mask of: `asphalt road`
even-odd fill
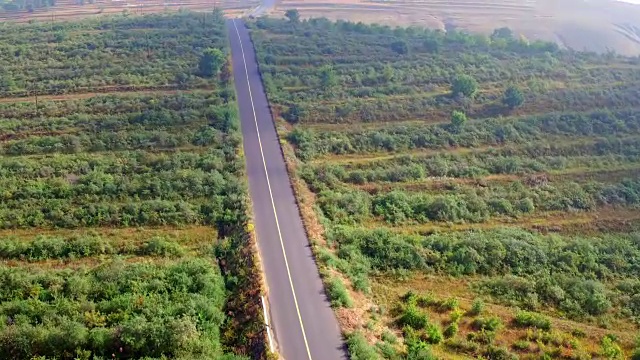
[[[250,11],[248,15],[257,17],[265,15],[274,8],[277,2],[277,0],[262,0],[258,6]]]
[[[271,320],[280,355],[287,360],[333,360],[346,359],[346,353],[337,321],[325,293],[300,216],[286,168],[280,145],[261,81],[254,51],[248,31],[241,20],[229,20],[227,24],[230,40],[236,91],[238,98],[250,194],[252,200],[258,245],[267,283]]]

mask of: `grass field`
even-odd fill
[[[226,35],[222,13],[180,13],[160,15],[102,17],[98,20],[50,24],[3,24],[0,92],[0,359],[55,359],[232,359],[261,358],[265,355],[261,307],[259,303],[260,276],[254,264],[246,203],[246,193],[235,99],[226,58]],[[220,49],[222,54],[211,76],[205,76],[204,53],[209,49]]]
[[[303,21],[259,19],[252,26],[252,37],[257,48],[263,81],[277,122],[307,230],[314,243],[329,294],[348,339],[352,359],[513,358],[619,359],[631,357],[637,345],[640,290],[636,260],[640,256],[638,196],[640,163],[637,90],[632,81],[640,65],[635,58],[567,52],[545,42],[525,42],[504,30],[489,37],[452,32],[447,33],[322,20]]]

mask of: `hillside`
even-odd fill
[[[459,28],[474,32],[491,33],[495,28],[508,27],[530,39],[539,39],[557,42],[559,45],[577,50],[588,50],[602,52],[613,50],[621,54],[640,55],[640,6],[611,0],[458,0],[454,1],[430,0],[338,0],[316,1],[282,0],[276,7],[276,13],[281,13],[288,9],[297,8],[303,17],[311,16],[316,17],[323,16],[333,19],[341,19],[371,23],[375,22],[393,25],[409,25],[426,26],[438,29]]]
[[[128,13],[134,15],[172,11],[183,9],[188,9],[196,11],[209,11],[215,8],[219,9],[230,15],[239,15],[248,9],[256,6],[260,2],[256,0],[45,0],[0,0],[0,22],[19,22],[38,21],[50,23],[52,22],[99,16],[99,15]]]
[[[279,130],[308,234],[313,241],[328,292],[348,339],[352,359],[451,359],[468,358],[513,359],[627,359],[634,353],[640,321],[640,232],[640,102],[638,82],[640,63],[637,58],[563,51],[554,43],[522,41],[503,28],[489,37],[454,31],[444,33],[418,28],[399,28],[315,19],[301,21],[293,20],[256,19],[252,32],[265,87]]]

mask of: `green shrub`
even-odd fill
[[[442,302],[439,307],[440,311],[450,311],[458,309],[459,303],[458,299],[454,298],[449,298]]]
[[[402,357],[398,349],[393,345],[387,342],[379,342],[375,345],[379,351],[384,359],[391,360],[400,360],[403,358]]]
[[[424,329],[429,323],[428,316],[415,306],[410,304],[405,307],[398,321],[401,326],[408,326],[414,329]]]
[[[394,333],[387,329],[382,333],[381,337],[383,341],[388,343],[391,344],[395,344],[398,342],[398,338],[397,337]]]
[[[353,302],[349,294],[347,289],[341,279],[337,278],[332,278],[334,279],[329,280],[326,287],[329,298],[333,307],[344,307],[348,308],[353,306]]]
[[[496,332],[494,331],[480,330],[480,331],[469,333],[467,335],[467,340],[480,344],[490,344],[494,341],[496,336]]]
[[[472,304],[472,308],[468,311],[468,315],[472,316],[476,316],[480,314],[481,314],[485,307],[485,305],[482,299],[475,299]]]
[[[613,360],[614,359],[623,359],[623,353],[621,348],[619,344],[617,344],[614,338],[608,335],[603,337],[601,344],[601,354],[604,358]]]
[[[459,95],[463,95],[466,97],[473,97],[476,92],[478,88],[478,84],[476,80],[472,77],[465,74],[461,74],[454,77],[452,81],[451,88],[452,94],[455,96]]]
[[[489,345],[483,354],[489,359],[494,360],[517,360],[519,357],[513,354],[506,348]]]
[[[512,346],[513,348],[520,351],[526,351],[530,349],[530,342],[523,340],[517,340]]]
[[[425,338],[428,343],[433,344],[438,344],[442,342],[444,338],[439,326],[438,326],[434,324],[428,324],[425,330]]]
[[[502,327],[502,323],[500,319],[496,317],[491,317],[489,318],[481,318],[475,319],[472,323],[472,327],[476,330],[497,331]]]
[[[380,358],[374,347],[371,346],[360,332],[355,332],[348,335],[347,338],[347,344],[349,355],[351,360],[379,360]]]
[[[514,321],[515,324],[522,327],[533,327],[547,331],[551,329],[551,323],[549,319],[537,313],[530,312],[526,311],[520,311],[516,313]]]
[[[479,345],[475,343],[468,340],[451,338],[445,341],[444,345],[448,348],[456,352],[464,353],[469,354],[473,354],[477,352],[479,348]]]
[[[464,312],[459,309],[454,309],[450,314],[450,319],[451,323],[458,323],[464,314]]]
[[[459,331],[457,323],[452,323],[448,325],[443,332],[444,337],[447,338],[451,338],[455,336],[458,332]]]
[[[579,329],[576,328],[571,331],[571,334],[577,338],[584,338],[588,335],[583,330]]]
[[[421,307],[427,307],[432,306],[438,304],[438,302],[431,293],[426,293],[428,294],[424,294],[417,297],[417,305]]]
[[[140,251],[140,255],[145,255],[168,256],[175,257],[180,256],[184,254],[184,249],[177,242],[173,241],[167,241],[166,239],[159,237],[155,237],[144,244]]]

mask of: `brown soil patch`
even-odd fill
[[[146,95],[169,95],[179,93],[196,93],[208,91],[206,88],[183,90],[174,89],[172,85],[170,89],[141,89],[137,87],[126,88],[111,86],[107,86],[109,87],[95,88],[90,92],[73,93],[57,95],[41,95],[37,96],[38,101],[62,101],[86,99],[98,96],[109,95],[129,96]],[[0,103],[30,103],[36,101],[36,96],[33,95],[28,97],[10,97],[0,98]]]
[[[563,212],[548,212],[515,218],[509,217],[497,217],[483,223],[444,223],[408,224],[397,227],[392,227],[387,223],[381,220],[373,220],[362,224],[367,228],[387,228],[401,233],[420,234],[428,234],[436,232],[479,230],[486,230],[501,227],[517,227],[544,232],[557,232],[570,234],[583,233],[591,233],[603,231],[628,231],[640,228],[640,212],[634,209],[609,207],[603,207],[595,211],[567,213]]]

